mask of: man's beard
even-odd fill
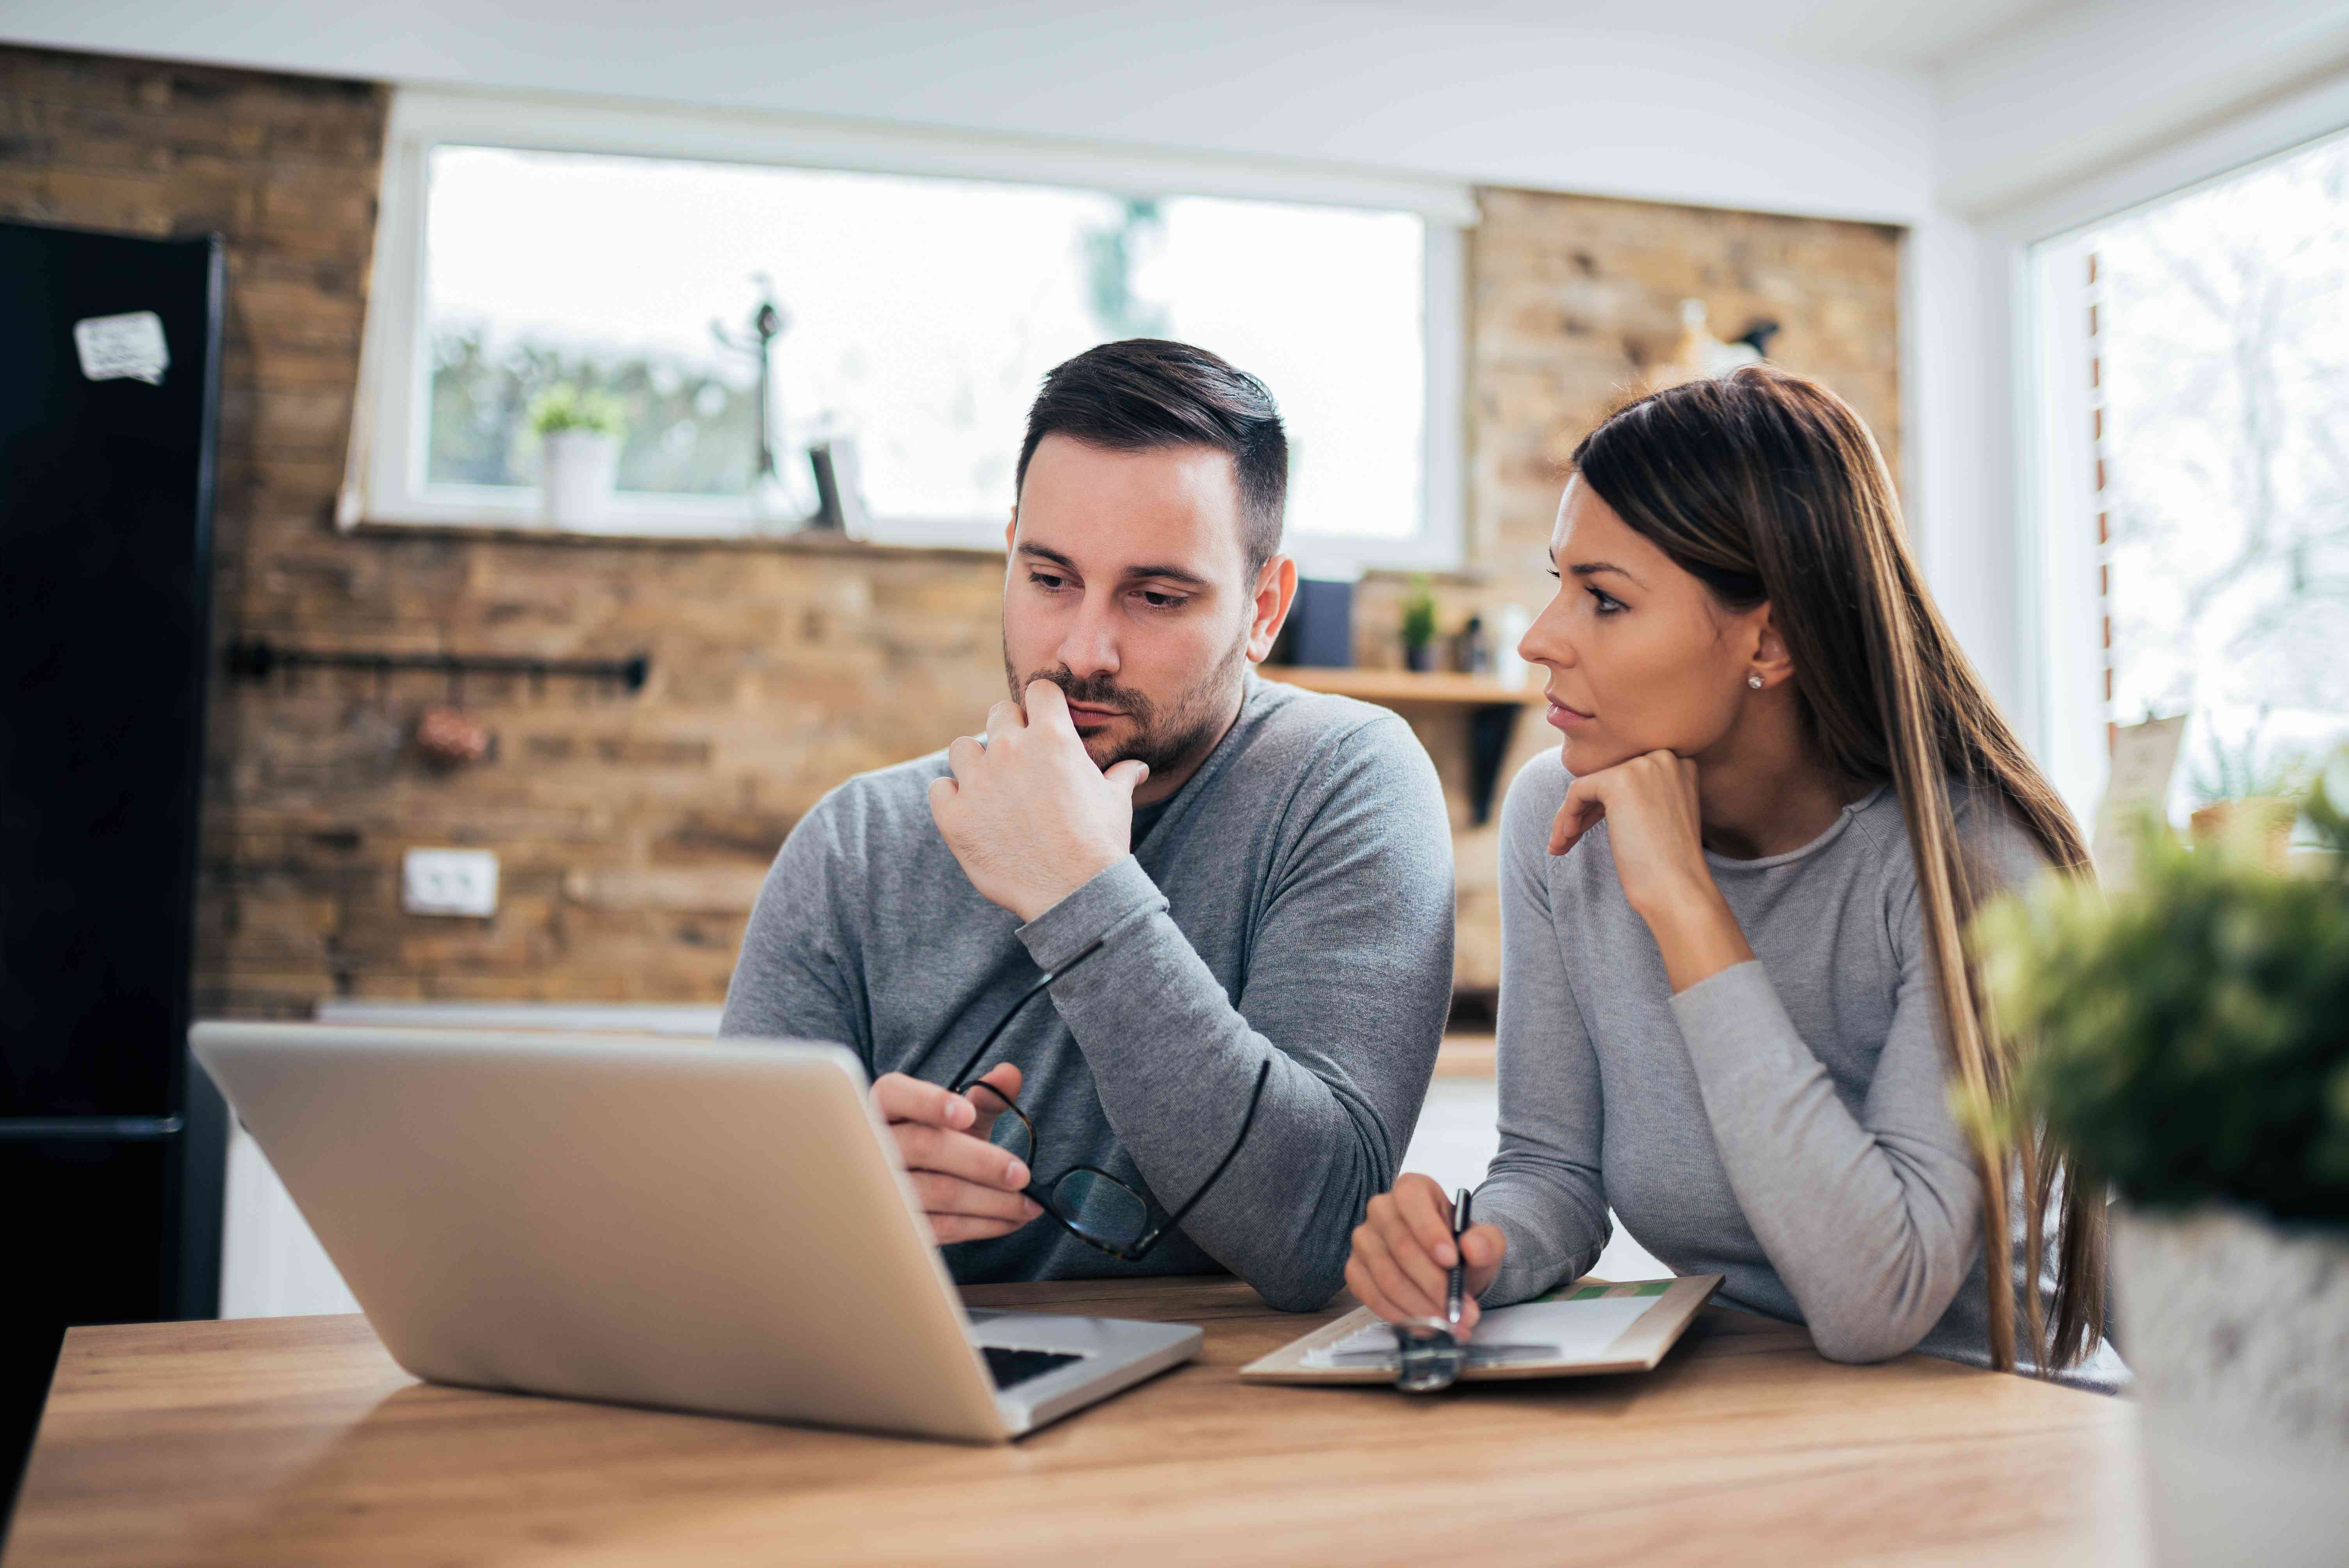
[[[1195,760],[1217,740],[1231,717],[1231,695],[1238,683],[1235,676],[1245,657],[1246,641],[1243,637],[1208,671],[1164,709],[1141,693],[1120,686],[1103,674],[1079,678],[1065,667],[1036,671],[1022,677],[1005,654],[1005,671],[1013,701],[1022,701],[1028,682],[1041,679],[1059,686],[1068,701],[1121,709],[1131,731],[1105,755],[1094,751],[1095,740],[1087,740],[1088,756],[1103,770],[1122,760],[1143,761],[1156,777]]]

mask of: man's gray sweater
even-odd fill
[[[1176,1233],[1138,1264],[1113,1260],[1042,1218],[1007,1236],[943,1249],[957,1279],[970,1282],[1232,1271],[1278,1308],[1319,1307],[1340,1284],[1351,1231],[1370,1197],[1391,1185],[1425,1094],[1452,991],[1454,891],[1447,812],[1431,763],[1405,723],[1386,710],[1250,676],[1239,717],[1206,760],[1140,834],[1133,852],[1026,925],[975,892],[931,820],[926,787],[948,770],[943,753],[849,779],[797,824],[778,856],[748,925],[720,1034],[835,1041],[852,1048],[869,1070],[943,1081],[1024,988],[1101,939],[1098,951],[1020,1014],[980,1066],[1016,1062],[1026,1078],[1019,1100],[1035,1125],[1034,1175],[1045,1184],[1076,1164],[1105,1169],[1170,1211],[1190,1198],[1237,1131],[1259,1064],[1273,1063],[1256,1123],[1230,1169]]]

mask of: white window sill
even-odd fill
[[[443,517],[428,520],[362,516],[342,529],[353,535],[457,538],[498,542],[731,549],[858,555],[924,553],[1003,560],[1001,543],[957,536],[945,528],[859,540],[831,530],[805,529],[756,531],[744,525],[699,518],[627,517],[587,527],[540,521],[520,513],[488,513],[476,517]],[[1297,535],[1283,542],[1286,552],[1299,558],[1304,574],[1349,576],[1423,572],[1443,582],[1475,584],[1490,579],[1490,571],[1458,560],[1454,552],[1418,542],[1333,542],[1323,536]]]
[[[708,549],[772,550],[808,553],[869,554],[918,552],[1002,560],[1001,545],[942,540],[897,542],[854,539],[833,530],[804,529],[762,532],[697,520],[664,521],[632,520],[605,527],[582,527],[534,521],[516,517],[427,521],[363,518],[345,529],[346,533],[373,536],[428,536],[509,543],[543,543]]]

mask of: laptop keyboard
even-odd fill
[[[1007,1389],[1081,1358],[1073,1354],[981,1346],[981,1349],[990,1376],[999,1389]]]

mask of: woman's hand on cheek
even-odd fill
[[[1654,751],[1575,780],[1551,828],[1550,853],[1566,854],[1603,818],[1608,823],[1613,860],[1625,899],[1651,927],[1675,993],[1754,955],[1703,859],[1697,765],[1668,751]]]
[[[1690,892],[1713,887],[1703,858],[1696,764],[1660,749],[1575,779],[1552,825],[1548,851],[1557,856],[1569,851],[1602,818],[1609,823],[1609,839],[1619,879],[1628,902],[1641,913]]]

